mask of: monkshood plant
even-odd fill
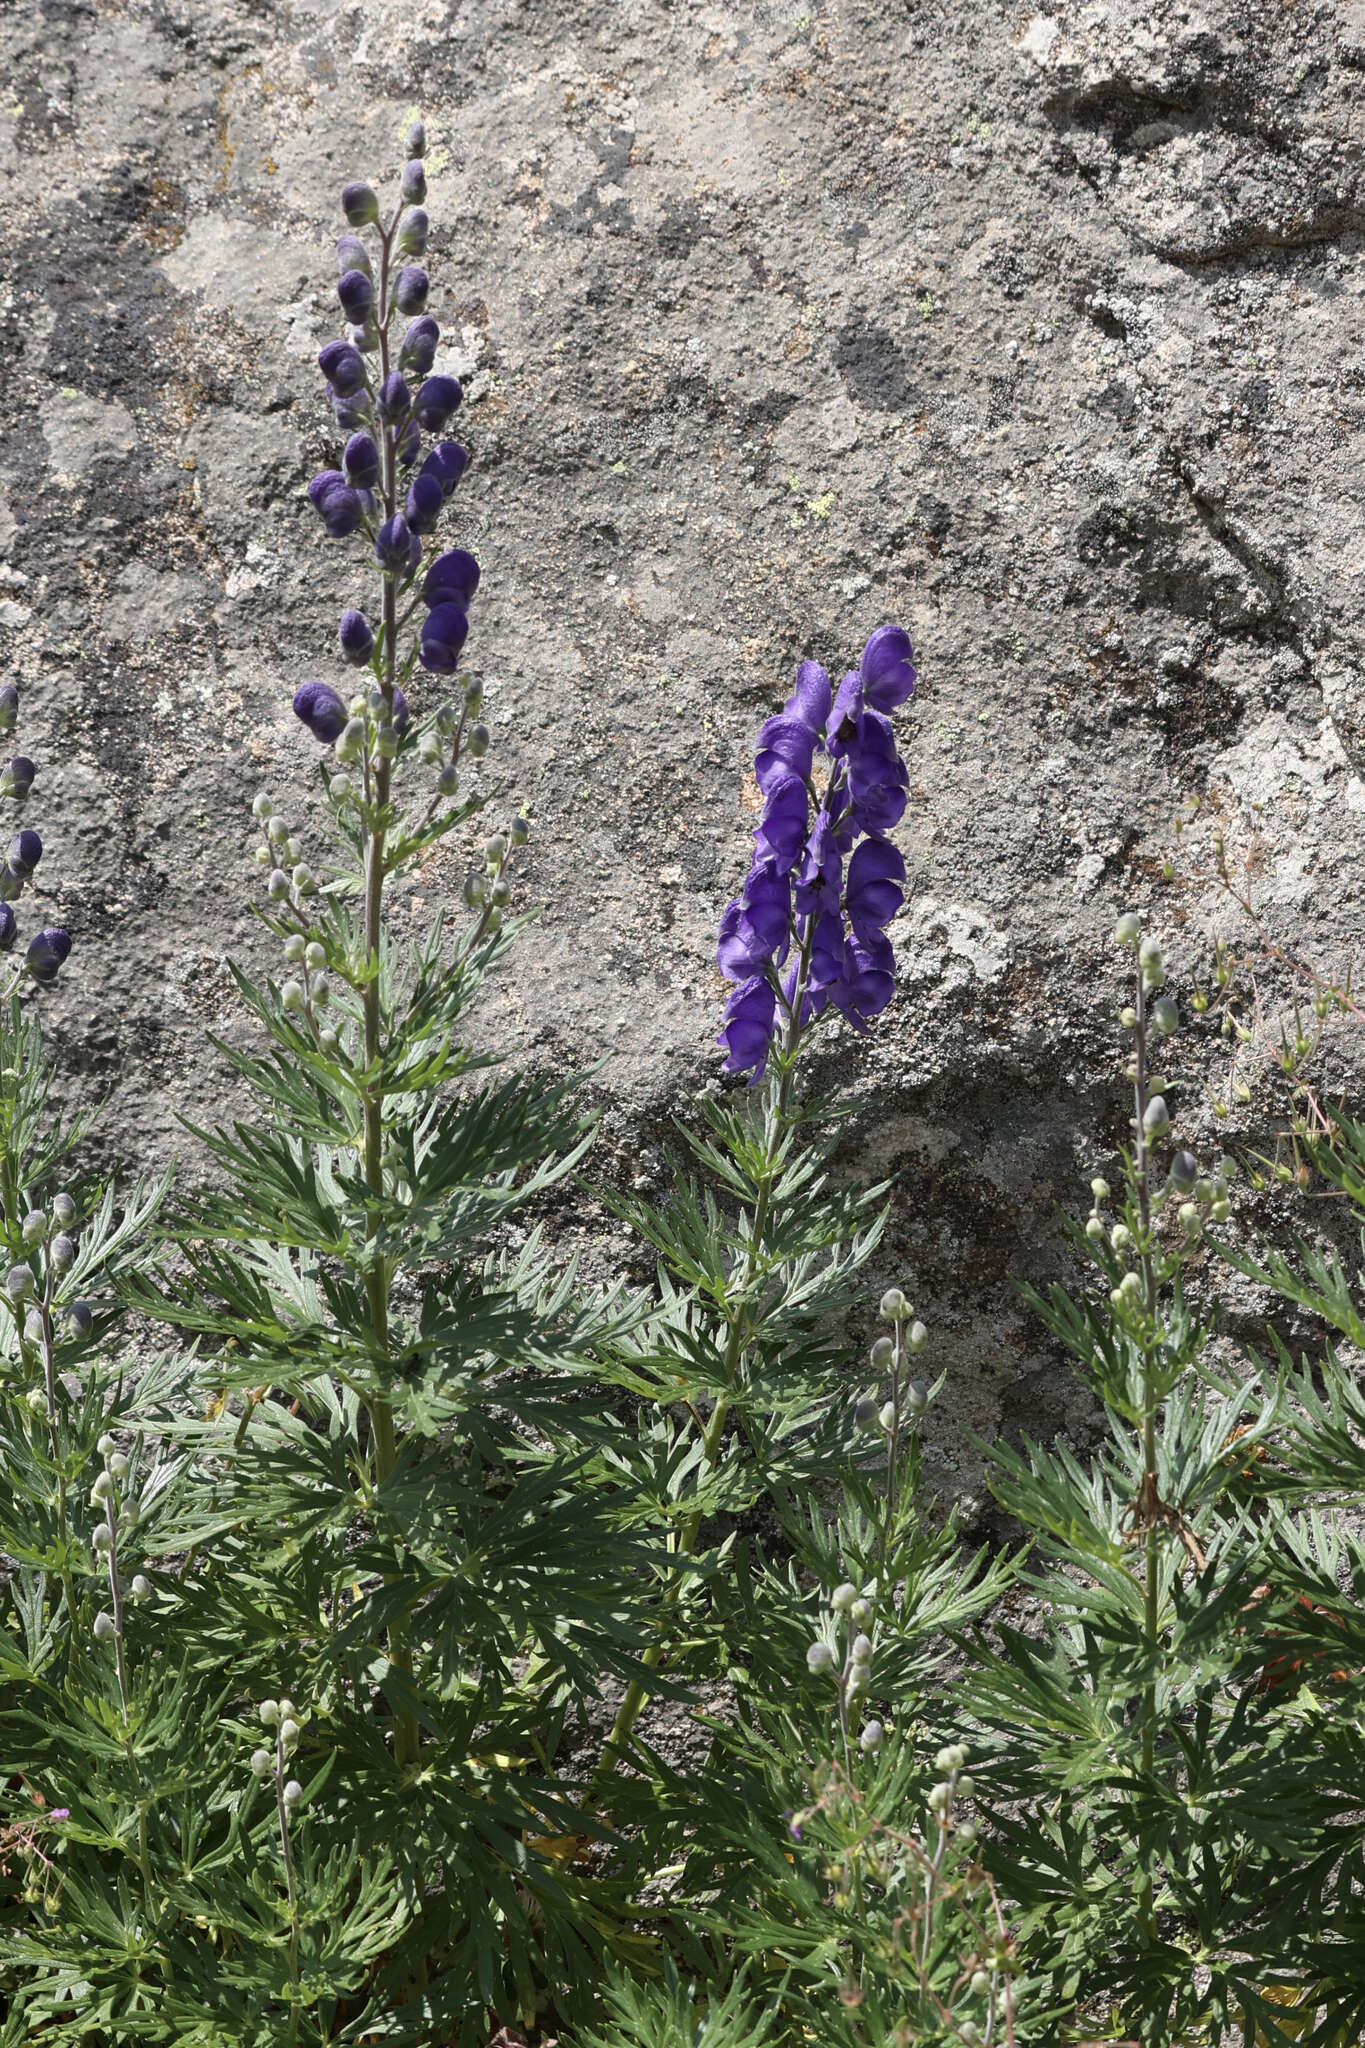
[[[1159,942],[1125,914],[1116,939],[1136,957],[1131,1000],[1121,1010],[1134,1112],[1115,1187],[1098,1177],[1080,1242],[1100,1273],[1099,1291],[1077,1299],[1058,1285],[1030,1300],[1105,1410],[1108,1439],[1087,1464],[1065,1447],[996,1447],[994,1491],[1032,1538],[1039,1630],[1028,1635],[996,1617],[997,1651],[981,1642],[962,1696],[965,1721],[984,1738],[975,1776],[986,1819],[983,1857],[1011,1911],[1021,1955],[1042,1980],[1044,2006],[1071,2010],[1093,2030],[1158,2043],[1224,2039],[1354,2041],[1365,2018],[1357,1815],[1365,1789],[1359,1758],[1365,1616],[1338,1591],[1339,1571],[1362,1583],[1360,1547],[1326,1510],[1361,1483],[1361,1455],[1350,1426],[1362,1403],[1339,1370],[1324,1397],[1307,1365],[1292,1389],[1272,1365],[1212,1348],[1216,1312],[1194,1313],[1185,1276],[1230,1216],[1229,1165],[1202,1165],[1178,1139],[1169,1082],[1153,1063],[1182,1023]],[[1307,1292],[1326,1313],[1328,1269],[1312,1267]]]
[[[343,448],[308,493],[351,577],[371,576],[373,597],[343,610],[336,657],[356,681],[304,683],[293,709],[323,751],[313,824],[305,828],[264,792],[256,800],[262,919],[284,958],[280,979],[235,981],[260,1042],[222,1050],[250,1105],[233,1125],[197,1133],[214,1172],[208,1190],[166,1211],[158,1257],[122,1277],[125,1301],[195,1347],[197,1396],[191,1411],[156,1382],[140,1390],[132,1446],[115,1437],[93,1489],[105,1527],[112,1617],[79,1652],[82,1681],[102,1698],[107,1741],[76,1789],[69,1750],[27,1716],[28,1781],[71,1812],[61,1867],[32,1884],[6,2040],[483,2042],[492,2026],[601,1981],[603,1948],[630,1951],[589,1865],[564,1857],[585,1824],[554,1763],[565,1714],[608,1681],[635,1678],[645,1631],[631,1588],[652,1552],[599,1453],[610,1426],[580,1385],[598,1350],[634,1320],[618,1289],[589,1297],[551,1267],[534,1229],[509,1244],[508,1222],[566,1180],[591,1138],[568,1084],[507,1078],[461,1034],[465,1010],[510,940],[511,858],[529,831],[522,816],[478,841],[481,684],[460,665],[479,568],[463,548],[427,553],[468,457],[441,435],[462,394],[434,367],[439,331],[426,310],[424,132],[415,125],[393,207],[363,183],[345,187],[338,293],[348,330],[318,357]],[[409,945],[394,938],[389,904],[440,842],[473,847],[461,923],[440,915]],[[132,1601],[120,1596],[129,1477],[149,1468],[185,1481],[166,1489]],[[66,1623],[39,1607],[37,1634]]]

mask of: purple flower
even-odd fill
[[[348,721],[348,710],[336,690],[321,681],[303,684],[296,692],[293,701],[294,712],[320,742],[331,744],[339,738]]]
[[[842,857],[829,811],[822,809],[811,832],[796,878],[795,900],[798,913],[803,916],[817,915],[827,908],[838,909],[842,877]]]
[[[401,687],[395,685],[393,690],[391,722],[400,735],[406,731],[410,715],[409,705]]]
[[[350,437],[343,452],[343,466],[346,481],[357,490],[374,490],[379,480],[379,454],[375,442],[368,433],[358,432]]]
[[[864,704],[886,715],[903,703],[913,694],[916,680],[910,638],[903,628],[887,624],[874,632],[864,647],[859,670]]]
[[[70,1817],[70,1808],[60,1807],[51,1810],[49,1817],[53,1822],[62,1821]]]
[[[424,378],[432,367],[439,338],[439,326],[431,315],[424,315],[411,322],[406,331],[399,356],[400,367]]]
[[[817,734],[800,718],[784,714],[770,718],[760,730],[755,761],[755,773],[760,789],[766,792],[780,777],[795,776],[804,780],[810,775]]]
[[[850,861],[845,895],[845,909],[856,934],[867,936],[889,923],[904,902],[905,861],[899,851],[889,840],[876,837],[866,839],[855,848]]]
[[[426,252],[429,230],[429,219],[425,210],[419,207],[408,212],[400,223],[396,240],[397,252],[404,255],[421,256]]]
[[[400,181],[400,195],[405,204],[420,204],[427,196],[426,175],[420,157],[415,156],[405,164]]]
[[[828,718],[830,709],[830,688],[827,673],[821,665],[813,661],[805,661],[798,667],[796,687],[785,708],[787,714],[797,718],[818,734],[823,728]]]
[[[15,913],[8,903],[0,902],[0,952],[7,952],[13,947],[17,934],[17,921]]]
[[[362,180],[346,184],[342,190],[341,203],[347,221],[353,227],[360,227],[377,222],[379,215],[379,206],[377,196],[372,188]]]
[[[426,534],[435,526],[444,502],[442,490],[436,478],[425,473],[415,478],[408,491],[405,510],[409,526],[415,534]]]
[[[35,765],[30,757],[19,755],[11,758],[0,771],[0,794],[23,797],[28,794],[36,774]]]
[[[338,471],[325,471],[314,477],[309,487],[310,500],[322,518],[329,534],[335,538],[342,538],[354,531],[360,520],[362,508],[359,496],[347,483],[345,477]]]
[[[843,923],[836,908],[822,911],[816,918],[810,937],[810,960],[808,984],[812,994],[829,989],[840,980],[845,965],[845,947]]]
[[[768,784],[764,816],[755,832],[756,860],[767,857],[775,862],[780,872],[784,873],[796,865],[806,841],[809,812],[809,797],[805,782],[797,774],[780,774]]]
[[[338,638],[343,659],[352,666],[362,666],[369,662],[374,648],[374,634],[365,616],[358,610],[348,609],[341,615]]]
[[[399,372],[395,371],[383,379],[377,395],[377,409],[380,419],[391,425],[397,424],[407,419],[411,406],[411,393],[405,380]]]
[[[64,928],[54,927],[39,931],[30,942],[25,955],[25,969],[41,984],[49,984],[55,980],[60,967],[70,954],[72,940]]]
[[[427,140],[424,122],[419,118],[412,122],[407,132],[404,143],[404,151],[408,158],[421,158],[425,156],[427,147]]]
[[[363,389],[365,384],[365,367],[362,355],[351,343],[338,340],[328,344],[319,354],[317,359],[320,370],[335,393],[343,399],[352,397]]]
[[[468,631],[467,614],[457,603],[441,601],[430,611],[421,628],[419,658],[423,666],[431,672],[439,674],[450,674],[455,671]]]
[[[723,1070],[730,1073],[752,1072],[755,1081],[760,1077],[767,1060],[775,1029],[776,1007],[775,991],[763,975],[755,975],[741,984],[731,995],[725,1006],[722,1031],[717,1041],[727,1052]]]
[[[430,606],[451,601],[467,611],[480,579],[479,564],[467,550],[457,548],[441,554],[429,566],[422,588],[422,599]]]
[[[393,302],[398,311],[405,315],[417,315],[424,312],[429,288],[429,281],[426,271],[417,265],[407,265],[400,271],[394,287]]]
[[[373,287],[369,274],[359,269],[352,269],[345,272],[338,281],[337,294],[346,317],[353,325],[365,329],[373,304]]]
[[[894,992],[894,958],[890,942],[880,932],[855,936],[846,941],[841,979],[830,987],[830,998],[855,1027],[860,1028],[888,1005]]]
[[[406,573],[412,537],[403,515],[396,514],[381,525],[376,536],[374,552],[377,566],[391,574]]]
[[[720,972],[727,979],[740,982],[763,971],[770,956],[760,937],[746,918],[742,901],[734,898],[726,907],[720,921],[716,962]]]
[[[41,859],[43,850],[41,838],[35,830],[25,828],[16,834],[10,844],[8,855],[8,865],[15,872],[25,877],[31,877]]]
[[[356,235],[344,235],[338,239],[337,248],[339,270],[342,274],[357,269],[371,279],[373,275],[371,261],[364,242]]]
[[[444,496],[448,499],[468,465],[468,451],[460,444],[452,442],[442,442],[433,447],[429,452],[423,464],[423,473],[434,474],[441,484]]]
[[[854,823],[860,830],[876,833],[890,831],[903,815],[908,797],[908,774],[897,752],[889,720],[875,710],[863,710],[856,720],[856,738],[847,744],[848,786]]]
[[[361,392],[353,398],[343,399],[333,396],[330,401],[334,418],[340,430],[349,433],[364,426],[372,417],[373,406],[368,392]]]
[[[451,414],[459,407],[463,396],[462,387],[455,378],[447,376],[435,376],[427,379],[419,390],[414,409],[414,416],[423,430],[435,434],[442,430]]]

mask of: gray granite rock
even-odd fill
[[[1205,6],[879,4],[414,0],[406,9],[291,0],[51,0],[0,16],[0,661],[25,688],[25,737],[42,766],[30,813],[48,840],[38,900],[77,934],[70,971],[45,1003],[69,1088],[112,1093],[101,1142],[114,1158],[193,1156],[173,1116],[212,1117],[229,1099],[203,1031],[239,1029],[223,956],[266,962],[245,897],[250,797],[264,781],[307,821],[309,748],[288,711],[293,687],[328,668],[337,611],[354,591],[302,495],[331,446],[312,356],[334,330],[332,237],[345,178],[393,168],[404,117],[420,105],[432,130],[433,277],[447,365],[471,382],[460,524],[485,567],[476,627],[494,740],[485,771],[498,805],[529,797],[537,825],[525,888],[545,911],[479,1025],[523,1062],[546,1067],[603,1060],[600,1171],[654,1185],[668,1112],[715,1069],[714,922],[743,869],[754,801],[746,748],[805,654],[841,665],[884,618],[910,625],[923,681],[907,723],[914,797],[901,834],[916,892],[896,937],[899,995],[869,1042],[831,1042],[820,1068],[858,1091],[848,1160],[897,1174],[886,1268],[912,1287],[953,1380],[934,1446],[946,1478],[972,1483],[957,1425],[1079,1423],[1064,1377],[1010,1286],[1060,1259],[1054,1216],[1122,1136],[1109,927],[1118,906],[1152,903],[1187,968],[1235,921],[1193,862],[1162,884],[1173,816],[1191,794],[1214,807],[1272,925],[1333,966],[1360,933],[1365,363],[1360,8],[1263,0]],[[1218,1128],[1191,1087],[1181,1128],[1197,1144],[1264,1137],[1268,1109]],[[464,862],[457,847],[437,855],[404,916],[451,898]],[[572,1227],[614,1257],[608,1225],[589,1215]],[[1215,1049],[1189,1054],[1224,1089]]]

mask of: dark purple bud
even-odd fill
[[[377,393],[377,408],[380,419],[390,424],[397,424],[407,419],[411,406],[411,394],[408,386],[401,374],[395,371],[384,378]]]
[[[0,952],[7,952],[13,947],[17,933],[17,921],[14,911],[7,903],[0,903]]]
[[[361,502],[356,492],[348,486],[340,472],[326,471],[314,477],[309,487],[310,500],[322,518],[329,534],[335,538],[344,537],[356,529],[361,515]]]
[[[406,214],[400,223],[396,240],[397,252],[402,255],[419,256],[425,255],[429,233],[429,217],[423,208],[415,208]]]
[[[435,525],[443,506],[444,500],[438,481],[430,475],[419,475],[413,482],[408,491],[405,510],[409,526],[415,534],[423,534],[430,531]]]
[[[441,554],[430,565],[422,587],[422,599],[430,606],[448,602],[457,604],[466,612],[479,583],[480,575],[479,565],[471,553],[463,549],[454,549]]]
[[[19,705],[19,693],[17,687],[10,682],[0,686],[0,733],[12,732],[17,720]]]
[[[369,433],[355,433],[348,441],[343,453],[343,465],[346,480],[355,490],[372,490],[377,485],[379,477],[379,452]]]
[[[293,701],[294,712],[320,742],[331,744],[339,738],[348,721],[348,710],[336,691],[326,683],[312,682],[303,684],[296,692]]]
[[[360,611],[348,608],[341,616],[339,627],[339,641],[342,657],[352,666],[363,666],[369,662],[374,648],[374,635],[369,623]]]
[[[405,155],[409,158],[424,158],[427,148],[427,140],[424,122],[419,118],[412,122],[405,137],[404,148]]]
[[[424,315],[410,323],[406,331],[399,357],[400,367],[424,378],[431,369],[439,339],[439,325],[430,315]]]
[[[419,266],[409,264],[400,271],[395,285],[393,302],[398,311],[405,315],[417,315],[424,312],[429,288],[429,281],[426,271]]]
[[[36,772],[32,758],[20,755],[9,760],[0,771],[0,795],[26,796],[31,788]]]
[[[338,340],[328,344],[318,355],[318,366],[336,394],[342,398],[350,398],[361,391],[365,384],[365,366],[361,354],[351,343]]]
[[[358,236],[344,235],[338,239],[337,247],[339,271],[343,273],[353,270],[361,271],[371,279],[373,275],[370,257],[363,241]]]
[[[419,389],[414,409],[414,416],[423,430],[438,434],[462,401],[463,393],[460,383],[453,377],[439,375],[428,378]]]
[[[400,192],[403,203],[418,206],[427,197],[427,183],[424,167],[419,157],[415,156],[405,164],[401,175]]]
[[[17,833],[11,841],[8,856],[8,866],[20,876],[31,877],[42,856],[42,840],[34,829],[26,828]]]
[[[909,636],[902,627],[887,625],[874,632],[864,648],[859,671],[864,702],[878,712],[889,713],[913,695],[916,679]]]
[[[68,957],[72,943],[69,934],[61,927],[43,929],[30,941],[25,958],[25,968],[40,984],[49,984],[55,980],[60,967]]]
[[[410,716],[410,709],[402,688],[396,685],[393,690],[391,723],[401,736],[406,730]]]
[[[423,465],[423,473],[435,475],[440,483],[444,496],[448,499],[468,465],[469,458],[467,450],[460,444],[452,442],[444,442],[438,444],[430,450]]]
[[[351,269],[342,275],[337,284],[338,299],[347,318],[352,324],[363,329],[367,325],[373,302],[373,288],[370,277],[360,269]]]
[[[372,417],[373,407],[368,393],[361,392],[353,399],[343,399],[333,396],[330,401],[337,426],[344,432],[349,433],[366,425]]]
[[[381,525],[376,536],[374,554],[378,566],[391,574],[402,573],[406,570],[412,535],[401,513],[390,518]]]
[[[421,430],[415,419],[409,419],[399,433],[395,445],[395,459],[400,467],[407,468],[411,466],[420,451],[421,441]]]
[[[353,227],[361,227],[377,222],[379,214],[379,206],[377,196],[372,188],[362,180],[346,184],[341,195],[341,204],[348,223]]]
[[[419,658],[423,666],[433,673],[450,674],[455,671],[468,631],[467,614],[458,604],[445,602],[437,605],[431,610],[421,628]]]

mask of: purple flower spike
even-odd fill
[[[429,281],[426,271],[417,265],[407,265],[400,271],[394,289],[394,305],[401,314],[413,316],[421,314],[425,309],[429,286]]]
[[[350,342],[334,341],[326,346],[318,355],[318,366],[335,393],[343,399],[350,398],[361,391],[365,384],[365,365],[360,353]]]
[[[909,636],[902,627],[887,625],[875,631],[866,644],[860,664],[863,701],[873,709],[884,714],[891,712],[913,695],[916,679]]]
[[[348,223],[353,227],[361,227],[378,221],[379,211],[378,199],[373,189],[362,180],[346,184],[341,195],[341,204]]]
[[[780,778],[791,774],[805,780],[810,775],[817,735],[801,718],[783,714],[769,719],[759,733],[754,772],[761,790],[765,791]]]
[[[13,872],[26,878],[32,876],[42,856],[42,840],[35,830],[26,828],[15,835],[11,842],[8,855],[8,865]]]
[[[0,903],[0,952],[7,952],[12,949],[17,935],[17,919],[15,913],[8,903]]]
[[[401,175],[400,192],[403,203],[411,205],[419,204],[427,197],[427,185],[424,167],[419,157],[415,156],[405,164]]]
[[[449,498],[468,465],[469,458],[467,450],[460,444],[453,442],[441,442],[431,449],[423,465],[423,472],[436,475],[446,498]]]
[[[905,861],[899,850],[885,838],[868,838],[856,847],[850,860],[845,897],[845,907],[854,932],[866,936],[889,923],[904,902]]]
[[[764,976],[754,975],[732,993],[725,1007],[723,1029],[717,1041],[727,1052],[723,1070],[730,1073],[751,1072],[755,1082],[760,1077],[767,1060],[775,1030],[776,1002],[774,990]]]
[[[343,453],[343,465],[346,481],[356,490],[374,490],[379,480],[379,454],[375,443],[369,433],[354,433],[347,443]]]
[[[419,390],[414,409],[414,416],[422,429],[434,434],[441,432],[450,416],[462,403],[463,391],[457,379],[447,376],[435,376],[427,379]]]
[[[348,721],[348,709],[334,688],[324,683],[312,682],[301,686],[295,694],[293,701],[294,712],[320,742],[330,745],[339,738]]]
[[[60,966],[66,961],[71,949],[71,937],[64,928],[54,927],[39,931],[30,942],[25,957],[25,969],[41,984],[49,984],[56,979]]]
[[[480,581],[479,565],[470,552],[457,548],[443,553],[434,560],[428,569],[422,588],[423,601],[430,606],[448,602],[455,603],[466,611]]]
[[[342,274],[337,286],[338,298],[347,319],[354,325],[363,328],[367,323],[373,304],[373,287],[369,275],[358,269],[351,269]]]
[[[421,628],[419,659],[426,669],[436,674],[450,674],[455,671],[468,631],[468,622],[466,612],[455,603],[445,602],[438,604],[431,610]]]
[[[22,797],[27,795],[35,778],[36,770],[31,758],[21,755],[11,758],[0,771],[0,794]]]
[[[368,621],[360,611],[348,608],[341,616],[339,627],[339,642],[343,659],[352,666],[363,666],[369,662],[374,648],[374,635]]]
[[[424,315],[410,323],[406,331],[399,356],[400,368],[424,378],[432,367],[439,338],[439,326],[431,315]]]
[[[411,408],[411,394],[408,386],[401,374],[395,371],[390,373],[381,383],[377,396],[377,408],[380,419],[392,425],[406,420]]]
[[[376,536],[374,553],[377,566],[391,574],[400,574],[406,571],[412,536],[403,516],[398,514],[382,523]]]
[[[423,534],[433,530],[445,502],[438,481],[430,475],[419,475],[413,482],[408,491],[405,510],[409,526],[415,534]]]

